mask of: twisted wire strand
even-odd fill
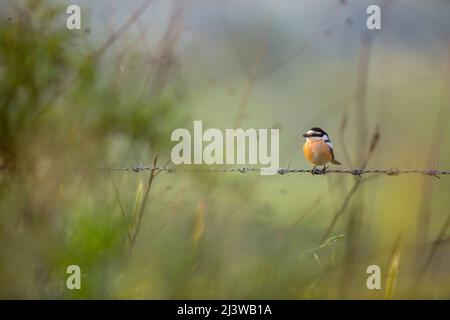
[[[410,169],[402,170],[393,168],[387,169],[328,169],[324,170],[315,168],[316,169],[299,169],[283,168],[275,169],[255,167],[239,167],[217,168],[194,167],[190,168],[184,167],[158,167],[137,165],[132,167],[100,167],[101,170],[128,172],[132,171],[136,173],[154,170],[169,173],[190,173],[234,173],[269,172],[276,173],[280,175],[291,174],[309,173],[315,175],[340,174],[350,174],[354,176],[361,176],[365,174],[382,174],[390,176],[396,176],[408,174],[419,174],[437,177],[441,175],[450,175],[450,170],[426,169]]]

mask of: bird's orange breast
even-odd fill
[[[304,155],[306,159],[315,165],[324,165],[330,161],[333,158],[329,147],[324,141],[320,140],[318,141],[308,141],[304,144],[303,149]]]

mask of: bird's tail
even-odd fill
[[[332,158],[331,163],[335,164],[336,165],[341,165],[341,163],[334,158]]]

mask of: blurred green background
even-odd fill
[[[311,168],[301,153],[303,131],[319,125],[332,136],[336,156],[346,168],[366,168],[431,169],[450,169],[448,139],[450,72],[450,1],[265,0],[81,1],[2,1],[0,7],[0,295],[3,299],[119,299],[373,299],[450,299],[449,208],[450,177],[436,178],[422,175],[374,176],[287,174],[263,177],[256,173],[159,173],[148,187],[150,172],[99,171],[99,167],[132,167],[139,164],[150,165],[156,155],[160,166],[170,160],[170,133],[178,127],[192,130],[193,120],[203,120],[205,128],[280,128],[280,166],[295,168]],[[377,3],[382,9],[382,30],[368,31],[366,27],[366,7]],[[82,30],[66,29],[66,6],[77,3],[82,9]],[[66,268],[74,263],[82,268],[81,290],[66,289]],[[368,265],[381,266],[381,290],[369,290],[366,285]],[[340,217],[331,232],[326,232],[336,213]]]

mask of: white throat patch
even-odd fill
[[[327,134],[326,134],[321,137],[307,137],[306,140],[308,142],[312,142],[323,141],[331,148],[333,148],[333,146]]]

